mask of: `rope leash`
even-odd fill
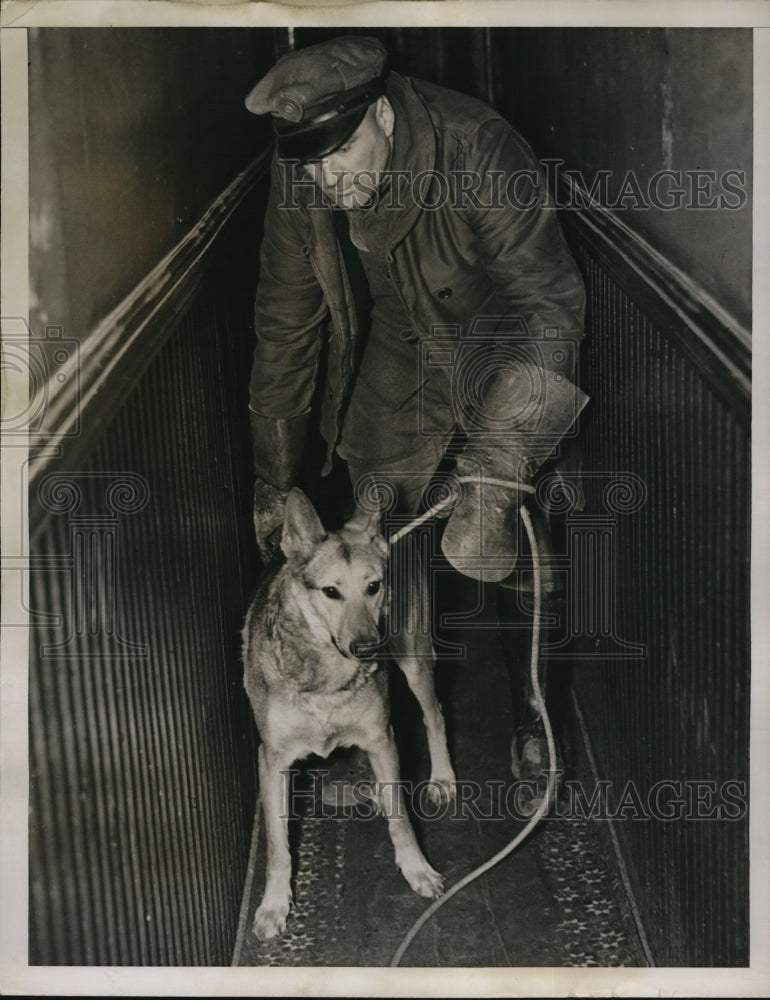
[[[456,494],[451,494],[437,502],[423,514],[413,520],[389,537],[389,544],[393,545],[405,536],[435,515],[441,510],[457,499]],[[481,477],[470,475],[454,478],[455,483],[462,484],[470,482],[482,482],[487,485],[500,486],[516,489],[520,491],[535,494],[536,490],[532,485],[495,478]]]
[[[533,564],[534,590],[534,603],[530,668],[532,685],[535,701],[544,725],[549,756],[549,765],[547,791],[543,800],[524,828],[503,848],[491,858],[465,876],[429,906],[413,924],[402,940],[390,963],[390,967],[398,967],[405,953],[420,930],[442,906],[465,887],[495,866],[518,847],[535,828],[548,808],[556,779],[556,752],[553,734],[538,676],[541,611],[541,565],[533,526],[528,512],[522,504],[519,512],[524,524],[530,545]],[[451,495],[435,504],[431,509],[391,536],[389,543],[393,544],[456,498]],[[486,484],[514,487],[525,492],[535,493],[535,489],[528,485],[493,479],[483,479]],[[475,481],[477,477],[468,476],[459,478],[458,482]]]

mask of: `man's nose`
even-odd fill
[[[339,172],[335,170],[333,165],[329,159],[324,159],[321,163],[322,176],[323,186],[327,189],[334,189],[339,182],[340,178]]]

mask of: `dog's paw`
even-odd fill
[[[409,865],[402,865],[400,869],[413,891],[426,898],[438,898],[443,894],[444,878],[432,868],[424,858],[421,857]]]
[[[282,906],[267,904],[263,902],[257,910],[252,929],[255,936],[262,940],[268,940],[277,936],[285,930],[289,909],[288,903]]]

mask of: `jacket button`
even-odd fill
[[[452,294],[452,287],[442,287],[438,292],[438,298],[444,300],[450,298]]]

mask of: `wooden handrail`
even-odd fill
[[[193,228],[80,343],[79,350],[51,374],[46,389],[47,408],[45,432],[29,434],[31,500],[37,493],[36,487],[54,463],[57,469],[73,468],[85,452],[93,448],[95,437],[106,427],[144,371],[175,330],[175,322],[190,302],[203,276],[202,262],[207,258],[224,226],[258,181],[267,174],[272,151],[268,149],[243,170],[209,207]],[[66,439],[66,448],[55,447]]]
[[[644,309],[708,379],[709,383],[744,424],[750,421],[751,399],[751,334],[695,281],[677,267],[611,211],[597,202],[575,179],[563,173],[560,177],[559,204],[579,207],[562,210],[561,217],[567,231],[586,244],[616,281],[627,289],[632,299],[644,303]]]

